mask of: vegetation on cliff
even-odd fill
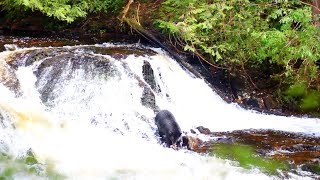
[[[232,71],[240,69],[245,71],[256,70],[266,66],[270,66],[270,77],[277,81],[277,87],[280,91],[279,96],[284,104],[295,104],[295,107],[307,111],[320,111],[320,32],[318,24],[319,6],[315,7],[307,2],[296,0],[289,1],[283,0],[232,0],[228,1],[220,0],[209,1],[203,0],[189,0],[181,1],[167,0],[163,3],[162,14],[162,18],[157,22],[157,26],[173,37],[174,41],[188,51],[192,52],[200,58],[213,65],[219,64],[221,66],[226,67]]]

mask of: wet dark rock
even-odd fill
[[[247,81],[246,81],[245,77],[240,74],[229,74],[229,78],[230,88],[234,98],[236,98],[236,99],[243,96],[244,87],[248,87]]]
[[[222,68],[217,68],[210,66],[209,66],[206,64],[202,64],[201,67],[197,66],[198,67],[206,70],[199,71],[201,74],[212,87],[211,88],[223,99],[228,103],[233,102],[233,100],[237,97],[232,93],[229,80],[229,74],[227,70]],[[192,66],[196,66],[194,65],[192,64]]]
[[[209,135],[213,132],[209,131],[211,130],[202,126],[200,126],[196,128],[199,132],[206,135]]]
[[[10,51],[14,51],[18,49],[18,46],[14,44],[5,44],[4,46],[5,50]]]
[[[152,109],[155,113],[160,111],[158,106],[156,106],[155,97],[154,93],[150,86],[136,74],[133,73],[130,69],[127,63],[123,62],[122,61],[122,66],[126,69],[129,76],[133,77],[138,81],[139,85],[139,86],[143,88],[143,92],[141,97],[141,101],[142,105],[146,106],[147,107]]]
[[[89,48],[92,50],[93,50],[93,52],[98,54],[109,55],[116,59],[120,59],[125,58],[129,55],[142,56],[149,55],[149,56],[157,54],[155,52],[150,49],[143,48],[139,47],[108,47],[110,48],[102,47],[93,47],[95,46]]]
[[[196,134],[196,131],[192,129],[189,131],[193,134]]]
[[[42,60],[46,58],[54,57],[59,55],[63,53],[64,52],[62,48],[54,48],[56,49],[48,48],[41,48],[43,49],[38,49],[28,50],[21,52],[15,53],[14,56],[14,61],[10,61],[10,65],[15,69],[20,66],[28,66],[34,63],[35,62]]]
[[[68,39],[60,37],[53,38],[52,36],[46,35],[45,34],[45,33],[41,34],[37,34],[37,32],[32,32],[36,34],[32,34],[31,30],[30,32],[23,32],[11,31],[4,30],[4,36],[0,36],[0,51],[4,51],[6,50],[4,46],[8,44],[16,46],[20,48],[35,47],[59,47],[67,45],[71,46],[72,45],[78,45],[81,43],[74,38],[72,38]]]
[[[7,87],[8,88],[12,91],[18,93],[20,89],[20,85],[19,81],[16,76],[14,69],[8,65],[5,61],[1,61],[0,59],[0,83]]]
[[[220,137],[216,139],[215,143],[219,143],[222,144],[220,143],[227,144],[234,144],[235,142],[235,140],[231,137]]]
[[[143,78],[147,84],[149,84],[151,88],[154,92],[158,92],[157,87],[157,85],[155,79],[154,72],[149,62],[148,61],[144,61],[144,63],[142,67],[142,70]]]
[[[142,98],[141,96],[141,101],[142,105],[143,105],[155,111],[153,112],[157,112],[159,108],[157,107],[154,93],[151,91],[150,90],[150,89],[145,86],[143,88]]]
[[[61,76],[68,62],[63,60],[65,59],[60,59],[61,56],[57,56],[56,58],[49,60],[43,62],[45,63],[40,64],[36,71],[34,73],[36,74],[37,78],[36,85],[38,90],[41,95],[41,100],[46,103],[48,100],[53,98],[54,96],[52,93],[55,88],[62,77]]]
[[[189,150],[194,151],[200,153],[209,153],[213,151],[214,149],[215,144],[231,144],[235,143],[234,139],[229,137],[220,137],[216,139],[212,139],[208,140],[205,141],[198,137],[193,135],[192,136],[188,135],[186,135],[185,137],[184,135],[185,141],[184,147],[185,145]]]
[[[201,63],[195,64],[198,60],[190,57],[191,60],[187,61],[197,70],[200,69],[198,72],[205,78],[208,83],[210,83],[212,89],[223,99],[227,102],[231,102],[239,104],[243,108],[271,114],[281,115],[284,116],[289,114],[284,111],[280,103],[276,101],[277,97],[274,90],[277,89],[278,82],[270,78],[270,71],[273,71],[272,68],[266,67],[265,69],[261,70],[258,68],[251,71],[244,71],[242,67],[236,67],[232,69],[228,69],[221,67],[211,66],[204,63],[200,64]]]
[[[320,144],[320,138],[305,135],[297,133],[293,133],[280,131],[266,130],[249,130],[245,131],[234,131],[229,133],[225,133],[225,135],[230,136],[234,138],[239,142],[251,145],[253,145],[259,149],[264,149],[265,151],[273,154],[272,157],[283,160],[288,160],[293,162],[296,164],[301,164],[320,157],[320,150],[319,152]]]
[[[189,150],[194,151],[200,153],[207,153],[211,151],[213,146],[212,145],[210,142],[205,142],[203,141],[199,138],[191,136],[187,136],[184,138],[188,140],[186,140],[187,147]]]
[[[86,78],[92,78],[98,76],[102,78],[107,78],[112,77],[119,73],[114,65],[109,61],[108,57],[104,56],[96,56],[82,51],[74,52],[75,50],[71,48],[45,48],[41,49],[38,49],[27,51],[17,55],[17,61],[11,63],[12,66],[27,66],[33,64],[37,61],[37,66],[35,69],[34,73],[37,77],[36,85],[39,92],[40,92],[42,101],[45,103],[50,99],[54,98],[53,90],[57,88],[61,82],[70,79],[75,71],[81,69],[84,73]]]
[[[115,53],[110,56],[116,59],[122,59],[128,57],[120,53]]]
[[[261,108],[257,99],[251,98],[247,99],[246,98],[243,102],[243,105],[247,106],[245,107],[256,108]]]
[[[42,49],[36,49],[38,50],[33,50],[29,52],[28,51],[27,57],[24,62],[20,62],[25,64],[22,65],[28,66],[34,63],[35,62],[43,59],[53,57],[62,54],[59,50],[60,49],[46,49],[48,50]]]
[[[268,96],[263,97],[263,101],[266,109],[270,110],[275,109],[280,109],[281,107],[279,103],[274,99],[275,98],[270,95],[266,95]]]
[[[145,61],[144,62],[142,69],[143,78],[146,83],[143,88],[143,92],[142,96],[141,101],[143,105],[152,109],[156,112],[160,110],[157,109],[159,109],[156,105],[154,92],[158,92],[158,87],[156,83],[154,73],[152,68],[149,62]]]
[[[310,163],[301,165],[301,169],[304,171],[306,171],[311,172],[315,174],[320,175],[320,159],[319,159],[315,161]]]
[[[288,163],[291,167],[291,172],[299,174],[297,170],[299,168],[312,174],[307,176],[311,178],[319,177],[320,163],[320,138],[299,133],[271,130],[256,130],[252,129],[246,130],[238,130],[230,132],[210,132],[209,128],[201,127],[198,133],[208,136],[205,140],[201,139],[195,131],[191,130],[193,132],[192,136],[186,135],[189,150],[201,153],[207,153],[214,152],[215,145],[223,143],[224,144],[242,144],[254,147],[257,153],[261,156],[267,157]]]

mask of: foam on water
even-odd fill
[[[152,110],[141,105],[142,90],[137,79],[129,75],[118,60],[114,62],[120,75],[109,78],[90,77],[83,71],[79,69],[74,72],[71,78],[59,82],[54,89],[55,98],[50,102],[51,106],[47,107],[41,100],[35,84],[36,78],[32,73],[35,66],[25,67],[19,67],[16,73],[21,85],[23,96],[17,97],[0,83],[0,109],[11,115],[4,119],[14,121],[16,129],[3,127],[0,132],[4,135],[0,137],[2,141],[17,153],[25,151],[30,147],[41,162],[50,162],[55,165],[55,169],[64,174],[70,179],[107,179],[111,178],[122,179],[237,179],[241,177],[248,179],[266,179],[275,178],[263,174],[255,170],[245,170],[231,164],[227,161],[205,155],[200,155],[186,150],[174,151],[159,144],[153,120],[154,114]],[[194,78],[183,70],[179,65],[158,49],[158,54],[150,57],[136,57],[132,55],[121,61],[127,62],[132,71],[142,78],[142,65],[144,60],[149,61],[154,71],[157,82],[161,89],[160,93],[156,94],[156,103],[162,109],[168,109],[172,111],[181,127],[185,131],[197,126],[203,125],[214,131],[223,131],[247,128],[268,128],[318,134],[320,129],[319,119],[308,119],[265,115],[243,110],[235,105],[226,103],[207,86],[203,80]]]
[[[168,108],[175,114],[176,118],[184,129],[188,129],[201,125],[207,127],[213,131],[229,131],[233,130],[254,128],[255,129],[272,129],[296,132],[301,132],[318,136],[320,136],[320,119],[314,118],[308,118],[286,117],[264,114],[248,110],[245,110],[234,104],[228,104],[225,102],[205,84],[203,80],[197,78],[193,78],[176,64],[177,63],[168,57],[162,54],[152,57],[152,65],[154,70],[158,70],[157,75],[157,82],[160,84],[162,92],[161,96],[165,97],[165,94],[169,94],[169,98],[161,98],[157,99],[161,108]]]

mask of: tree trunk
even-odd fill
[[[316,26],[320,26],[320,0],[313,0],[312,3],[312,11],[313,21]]]

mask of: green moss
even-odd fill
[[[305,83],[298,83],[296,84],[292,84],[294,85],[290,86],[286,92],[287,95],[294,97],[301,97],[305,94],[306,88],[306,87]]]
[[[288,170],[289,166],[285,163],[281,162],[268,158],[260,157],[251,146],[244,145],[238,144],[216,144],[214,147],[213,155],[214,154],[221,158],[230,160],[237,161],[241,167],[248,169],[253,168],[257,168],[266,173],[271,174],[275,174],[280,170]]]
[[[305,111],[319,110],[320,106],[320,92],[313,90],[309,91],[301,100],[300,107]]]

